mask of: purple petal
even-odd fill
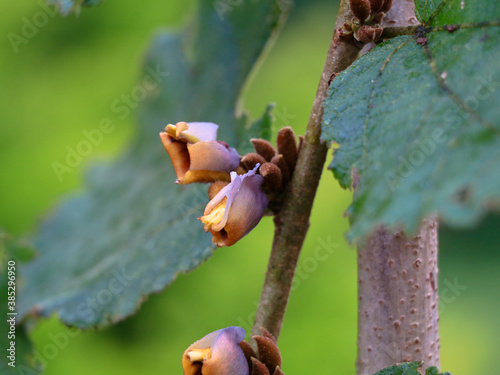
[[[227,147],[226,145],[217,141],[209,141],[207,142],[199,142],[187,145],[190,157],[190,170],[196,171],[201,170],[228,172],[235,170],[238,166],[241,159],[235,149]]]
[[[206,141],[204,142],[215,140],[217,139],[217,135],[218,125],[213,123],[205,122],[191,122],[186,124],[190,127],[182,133],[184,133],[193,136],[197,138],[201,141]]]
[[[226,196],[227,200],[225,210],[222,220],[217,224],[212,227],[212,230],[217,231],[222,230],[225,226],[227,222],[231,208],[236,197],[240,190],[243,181],[247,178],[255,175],[257,171],[261,164],[257,164],[254,169],[250,171],[243,175],[239,175],[235,172],[231,172],[231,183],[222,189],[208,204],[205,209],[205,215],[209,214]]]
[[[243,341],[245,337],[245,330],[240,327],[229,327],[220,331],[211,346],[212,353],[212,357],[203,364],[202,374],[207,375],[249,375],[249,370],[248,363],[242,349],[238,346],[239,342]]]
[[[237,196],[230,209],[226,224],[224,227],[226,234],[226,238],[221,237],[222,243],[217,246],[230,246],[246,235],[257,225],[264,214],[268,203],[267,195],[260,189],[263,182],[262,176],[258,175],[254,175],[248,177],[243,181]]]

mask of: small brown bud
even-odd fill
[[[370,2],[371,9],[371,13],[374,14],[378,12],[379,12],[382,7],[384,3],[384,0],[369,0]]]
[[[274,375],[285,375],[281,370],[278,366],[273,374]]]
[[[256,153],[249,153],[245,155],[244,156],[241,161],[247,169],[248,170],[252,170],[255,166],[258,163],[262,165],[262,164],[266,163],[266,159],[262,156]]]
[[[270,375],[268,368],[265,365],[255,358],[251,358],[252,364],[251,371],[251,375]]]
[[[257,357],[253,349],[250,345],[250,344],[245,341],[241,341],[239,344],[239,345],[243,352],[246,358],[248,363],[249,369],[252,369],[252,357],[256,358]]]
[[[209,200],[212,200],[217,194],[221,189],[229,184],[229,182],[221,181],[216,181],[209,186],[208,193]]]
[[[299,136],[298,151],[299,155],[301,150],[301,149],[304,142],[304,136],[300,135]]]
[[[380,38],[382,34],[383,30],[383,28],[364,25],[364,26],[360,27],[355,36],[357,40],[358,40],[364,43],[368,43],[373,42]]]
[[[393,0],[385,0],[384,3],[380,9],[379,12],[387,13],[392,7],[393,3]]]
[[[370,10],[371,8],[369,0],[349,0],[349,4],[352,12],[359,20],[361,24],[370,16]]]
[[[281,356],[278,348],[275,342],[269,338],[264,336],[253,336],[253,339],[256,341],[258,350],[258,355],[261,362],[265,364],[268,369],[270,373],[275,371],[276,367],[281,367]]]
[[[379,12],[373,15],[373,23],[377,24],[381,24],[385,16],[385,13],[381,12]]]
[[[275,155],[271,161],[271,163],[276,164],[280,169],[282,177],[282,181],[284,185],[285,184],[290,180],[291,176],[288,166],[285,161],[282,154],[278,155]]]
[[[270,163],[264,163],[259,170],[261,175],[264,179],[264,183],[272,190],[276,191],[281,189],[282,183],[282,175],[280,169],[276,164]]]
[[[266,140],[262,139],[255,139],[255,138],[250,140],[252,143],[257,153],[264,157],[265,161],[271,161],[271,160],[276,153],[276,151],[272,144]]]
[[[266,329],[267,328],[262,327],[260,329],[262,333],[263,336],[269,339],[276,344],[277,344],[276,338]]]
[[[289,170],[293,172],[297,161],[298,154],[296,138],[292,128],[287,126],[281,129],[278,133],[276,142],[277,144],[278,153],[283,155],[284,159],[289,167]]]
[[[425,37],[419,37],[418,39],[417,37],[417,42],[415,43],[419,44],[423,46],[427,45],[428,41],[429,40]]]

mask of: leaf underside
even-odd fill
[[[164,289],[179,273],[188,272],[209,257],[213,250],[211,235],[204,232],[202,224],[195,219],[201,215],[208,200],[205,186],[178,186],[174,184],[175,174],[158,135],[168,123],[180,121],[205,121],[219,123],[219,138],[234,146],[239,144],[238,134],[247,122],[234,116],[240,91],[265,45],[281,24],[283,15],[275,0],[247,2],[224,12],[217,9],[214,1],[202,0],[199,4],[196,19],[184,33],[172,34],[162,33],[156,37],[145,59],[144,75],[147,79],[147,97],[139,114],[140,124],[133,143],[121,158],[112,164],[92,168],[87,179],[87,191],[82,195],[66,200],[44,223],[36,238],[37,258],[23,269],[25,287],[19,296],[20,315],[32,314],[46,316],[56,312],[64,323],[82,328],[105,326],[133,313],[149,294]],[[244,132],[258,134],[270,118],[267,110],[263,120]]]
[[[491,2],[451,0],[447,1],[416,0],[416,12],[427,28],[427,45],[418,44],[415,36],[400,36],[379,45],[356,62],[333,81],[325,106],[323,140],[339,143],[330,167],[343,188],[351,187],[354,175],[359,176],[359,183],[348,211],[352,224],[348,235],[349,239],[364,238],[379,224],[393,229],[402,227],[413,233],[422,218],[435,212],[450,226],[462,227],[473,226],[488,210],[496,207],[500,199],[500,170],[497,166],[500,155],[500,112],[497,102],[500,85],[500,2]],[[455,25],[446,32],[446,25]]]

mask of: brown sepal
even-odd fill
[[[383,12],[377,12],[373,17],[373,23],[377,24],[381,24],[385,16],[385,13]]]
[[[187,171],[183,178],[174,182],[177,184],[184,185],[191,184],[194,182],[207,182],[224,181],[231,182],[231,175],[229,172],[207,171]]]
[[[271,339],[265,336],[261,335],[253,336],[253,338],[256,341],[257,345],[259,360],[266,365],[270,373],[275,371],[276,367],[281,367],[281,356],[278,348],[275,342]]]
[[[386,13],[391,9],[393,4],[393,0],[385,0],[385,1],[380,10],[378,11],[381,12]]]
[[[172,137],[165,132],[161,132],[160,135],[163,144],[170,157],[173,167],[178,179],[182,179],[186,173],[189,169],[190,165],[190,158],[186,143],[177,141]]]
[[[290,181],[291,175],[287,164],[284,159],[283,155],[279,154],[281,155],[275,155],[271,161],[271,163],[276,164],[280,169],[282,177],[282,183],[285,184]]]
[[[272,374],[275,375],[285,375],[280,368],[281,367],[278,367],[274,370],[276,371]]]
[[[245,155],[244,155],[241,161],[247,169],[248,170],[252,170],[258,162],[262,165],[266,163],[266,159],[261,155],[257,153],[249,153]]]
[[[276,142],[277,144],[278,153],[282,154],[290,170],[293,174],[297,160],[298,154],[296,138],[294,133],[291,127],[288,126],[281,129],[278,133]]]
[[[229,182],[225,181],[216,181],[209,186],[208,192],[208,196],[209,200],[212,200],[217,194],[221,189],[229,184]]]
[[[251,373],[251,375],[270,375],[270,373],[268,369],[265,365],[255,358],[251,358],[252,362]]]
[[[282,176],[280,168],[276,164],[272,163],[265,163],[261,165],[259,170],[260,174],[264,179],[264,184],[272,190],[277,191],[281,189],[282,183]]]
[[[362,25],[366,19],[370,16],[370,12],[371,8],[369,0],[349,0],[349,2],[350,8],[352,12],[359,20]]]
[[[254,351],[250,344],[245,341],[241,341],[239,344],[239,345],[243,352],[245,356],[248,363],[249,369],[252,370],[252,357],[256,358],[257,356]]]
[[[276,344],[277,344],[276,338],[265,328],[264,327],[260,327],[260,329],[262,333],[263,336],[269,339]]]
[[[257,153],[264,157],[265,161],[271,161],[271,160],[276,153],[275,149],[269,141],[262,139],[257,139],[255,138],[250,140],[252,143]]]
[[[361,27],[360,27],[355,36],[357,40],[358,40],[364,43],[368,43],[373,42],[380,38],[382,34],[383,30],[383,28],[379,27],[374,27],[365,25]]]
[[[300,152],[304,142],[304,136],[300,135],[299,134],[298,150],[299,155],[300,153]]]
[[[371,13],[374,14],[378,12],[379,12],[382,7],[384,3],[384,0],[368,0],[370,1]]]

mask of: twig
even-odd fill
[[[295,171],[280,212],[275,217],[275,234],[265,280],[251,335],[260,334],[260,327],[266,327],[277,339],[280,332],[299,256],[309,225],[309,219],[315,195],[326,157],[328,146],[320,140],[323,112],[323,103],[327,95],[329,84],[334,77],[349,66],[357,57],[359,49],[340,37],[338,30],[345,22],[353,17],[347,1],[343,0],[341,2],[334,32],[316,95]]]

